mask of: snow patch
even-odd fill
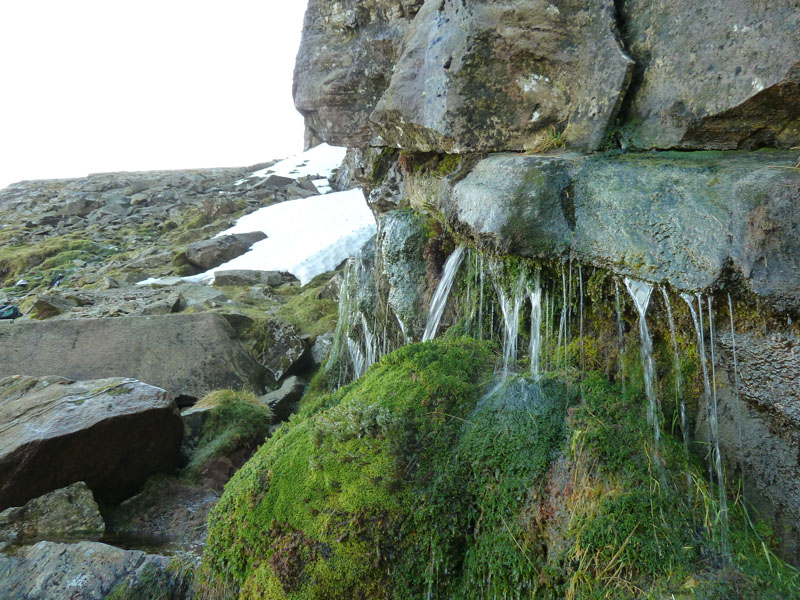
[[[376,232],[375,220],[360,189],[353,189],[348,191],[328,194],[284,202],[266,207],[240,218],[234,226],[217,235],[262,231],[269,237],[254,244],[247,253],[213,269],[184,279],[193,282],[208,282],[212,280],[216,271],[234,269],[287,271],[295,275],[304,285],[319,274],[335,269],[340,263],[357,252]]]
[[[264,169],[254,172],[249,176],[261,178],[276,175],[297,179],[302,177],[311,176],[322,178],[329,178],[335,169],[339,167],[344,159],[347,149],[343,147],[336,147],[323,143],[303,153],[290,157]]]

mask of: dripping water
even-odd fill
[[[710,295],[707,299],[708,304],[709,338],[711,356],[712,378],[712,413],[711,428],[714,446],[714,460],[718,484],[719,504],[719,516],[721,524],[721,540],[723,556],[727,563],[730,557],[730,551],[728,537],[728,513],[721,453],[719,444],[718,411],[716,384],[714,337],[714,326],[712,306],[712,298]]]
[[[479,289],[479,300],[478,323],[478,339],[483,340],[483,320],[482,322],[483,315],[484,293],[484,260],[482,254],[480,257],[480,266],[478,270],[480,280]]]
[[[705,345],[703,331],[703,316],[701,295],[697,293],[697,302],[699,310],[699,317],[694,305],[694,298],[688,294],[684,293],[680,295],[689,307],[696,333],[698,350],[702,369],[704,384],[704,396],[706,412],[706,421],[708,428],[708,437],[710,441],[712,438],[710,427],[710,416],[711,392],[705,350]],[[707,453],[707,464],[709,481],[713,481],[713,466],[711,453]]]
[[[542,338],[541,334],[542,322],[542,299],[541,276],[540,269],[537,268],[535,275],[533,291],[529,291],[531,306],[531,324],[530,347],[530,367],[532,376],[537,380],[540,378],[540,358],[542,346]]]
[[[564,345],[564,365],[566,368],[567,362],[566,319],[567,319],[567,287],[565,270],[562,266],[561,276],[562,274],[562,306],[557,343],[555,365],[558,369],[560,362],[560,354],[562,341]]]
[[[524,276],[521,274],[519,279],[511,294],[506,294],[499,280],[498,270],[494,272],[495,285],[503,319],[503,378],[507,378],[509,371],[509,365],[513,366],[516,360],[517,352],[517,341],[519,330],[519,319],[521,306],[524,298]]]
[[[658,450],[661,436],[659,423],[658,404],[654,386],[655,374],[652,340],[649,333],[645,317],[653,287],[648,283],[625,278],[624,282],[633,300],[639,315],[640,347],[640,352],[644,373],[645,393],[648,401],[647,412],[647,422],[653,427],[656,446]]]
[[[614,283],[615,287],[615,295],[617,319],[618,339],[618,376],[620,377],[622,384],[623,395],[626,390],[625,378],[623,370],[623,333],[622,316],[619,292],[618,280],[615,279]]]
[[[682,389],[682,383],[680,359],[675,325],[668,293],[664,287],[660,288],[665,303],[673,349],[673,365],[676,400],[679,406],[680,420],[683,437],[685,458],[689,461],[689,435],[687,423],[685,402],[683,398]],[[692,497],[692,485],[691,476],[687,470],[686,478],[687,480],[687,488],[689,495],[689,505],[691,506],[693,502]]]
[[[732,345],[732,352],[734,375],[734,395],[736,403],[737,411],[738,443],[739,447],[739,466],[742,477],[742,499],[746,500],[744,480],[744,468],[743,464],[744,454],[742,439],[741,425],[742,421],[741,408],[741,404],[739,400],[739,379],[737,358],[735,334],[733,305],[730,293],[727,294],[730,319],[730,333]]]
[[[580,342],[581,366],[581,379],[585,371],[584,337],[584,303],[583,284],[582,269],[580,265],[578,265],[580,307],[579,312],[579,330]]]
[[[432,340],[435,336],[451,290],[455,277],[457,271],[463,260],[465,249],[464,245],[459,245],[447,260],[445,264],[442,277],[432,299],[429,311],[425,330],[423,335],[422,342]]]

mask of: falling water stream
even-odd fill
[[[724,556],[727,561],[730,557],[730,550],[728,536],[728,511],[724,481],[725,482],[720,448],[719,444],[718,411],[715,360],[714,325],[712,305],[712,296],[707,297],[708,307],[709,333],[709,341],[711,356],[712,378],[712,395],[711,428],[714,445],[714,462],[718,482],[719,504],[719,516],[721,527],[721,542]]]
[[[456,273],[463,260],[465,251],[465,246],[459,245],[446,261],[444,268],[442,277],[432,299],[429,311],[425,330],[423,335],[422,342],[432,340],[435,336],[453,284]]]
[[[746,500],[744,477],[743,459],[744,455],[741,427],[742,420],[741,409],[741,403],[739,397],[739,380],[735,333],[734,320],[734,313],[732,299],[730,293],[727,296],[729,309],[730,321],[730,332],[732,347],[732,353],[734,376],[734,395],[737,409],[737,417],[736,419],[738,431],[739,461],[739,467],[742,478],[742,499]]]
[[[624,345],[622,318],[621,306],[620,301],[618,280],[615,279],[615,299],[617,318],[618,340],[618,359],[617,363],[618,374],[622,383],[622,390],[624,395],[626,389],[625,378],[623,366],[623,357]]]
[[[507,294],[500,283],[498,274],[494,272],[495,284],[503,319],[503,379],[508,376],[510,367],[513,367],[517,357],[517,340],[519,333],[520,312],[524,298],[525,281],[522,273],[512,292]]]
[[[654,385],[655,375],[652,340],[650,336],[645,317],[653,287],[645,282],[625,278],[624,282],[635,304],[639,317],[640,345],[640,352],[644,375],[645,393],[648,401],[647,412],[647,421],[653,428],[656,447],[658,448],[661,436],[658,411],[658,403]]]
[[[542,345],[542,337],[541,333],[542,323],[542,299],[541,276],[540,268],[536,270],[533,290],[529,292],[531,304],[531,324],[530,347],[530,367],[531,373],[535,380],[540,379],[540,360]]]

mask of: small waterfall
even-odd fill
[[[537,268],[535,275],[533,291],[529,291],[531,306],[531,324],[530,347],[530,365],[531,373],[535,380],[540,379],[540,358],[542,346],[542,337],[541,333],[542,323],[542,299],[541,276],[540,269]]]
[[[709,335],[709,341],[711,356],[712,378],[712,397],[713,401],[711,415],[711,428],[714,446],[714,461],[718,483],[719,503],[719,515],[721,526],[721,540],[723,556],[727,562],[730,558],[730,550],[728,536],[728,512],[726,496],[724,474],[719,443],[718,410],[716,387],[715,352],[714,345],[714,326],[712,306],[712,296],[707,297],[708,305]]]
[[[517,354],[517,342],[519,331],[520,310],[524,299],[525,283],[524,274],[521,273],[519,279],[510,292],[506,293],[501,282],[501,265],[497,264],[492,267],[492,275],[503,319],[503,378],[507,377],[516,360]]]
[[[675,325],[668,293],[664,287],[660,288],[665,303],[668,319],[673,349],[673,365],[676,401],[679,405],[680,419],[684,444],[685,456],[688,462],[689,456],[689,435],[686,414],[685,402],[682,393],[682,381],[680,359]],[[689,493],[689,504],[692,505],[692,487],[691,476],[687,470],[686,476],[688,493]]]
[[[734,396],[736,401],[737,413],[738,442],[739,448],[739,466],[742,477],[742,499],[746,500],[744,477],[743,459],[744,453],[742,442],[742,438],[741,425],[742,421],[741,410],[741,403],[739,397],[739,381],[734,322],[734,311],[730,292],[727,296],[729,309],[730,321],[730,332],[732,347],[732,352],[734,375]]]
[[[349,355],[354,371],[354,379],[360,378],[366,370],[366,361],[364,355],[358,342],[347,336],[346,342]]]
[[[454,281],[455,275],[464,258],[465,247],[460,244],[447,260],[445,264],[442,277],[436,290],[431,303],[425,330],[423,336],[422,341],[428,341],[435,337],[443,313]]]
[[[567,287],[565,271],[562,266],[562,306],[556,350],[555,368],[559,368],[561,345],[563,341],[564,347],[564,367],[567,367],[567,343],[566,326],[568,306],[567,299]]]
[[[379,357],[379,351],[380,347],[375,335],[369,328],[365,315],[361,312],[361,320],[363,336],[365,351],[363,355],[364,361],[364,371],[377,361]]]
[[[483,340],[483,315],[484,293],[484,259],[482,255],[480,257],[480,265],[478,269],[479,279],[479,301],[478,324],[478,339]]]
[[[614,283],[615,287],[615,298],[617,318],[618,340],[618,373],[622,383],[622,390],[624,395],[626,390],[625,377],[623,370],[623,360],[624,344],[622,318],[622,314],[620,301],[618,280],[615,279]]]
[[[624,282],[633,300],[639,315],[640,345],[640,351],[644,374],[645,391],[648,402],[647,411],[647,420],[654,430],[654,436],[657,449],[661,438],[660,432],[658,404],[654,386],[655,374],[652,340],[649,333],[645,317],[653,287],[649,283],[633,280],[626,277]]]
[[[706,411],[706,418],[708,426],[708,437],[711,442],[712,436],[710,428],[710,418],[711,392],[706,358],[702,316],[702,304],[701,295],[697,293],[697,301],[699,309],[699,318],[694,306],[694,298],[690,295],[682,292],[681,297],[687,304],[690,310],[697,337],[697,342],[704,382],[704,396]],[[713,482],[713,467],[711,453],[708,453],[708,470],[709,480]]]

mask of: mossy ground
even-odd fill
[[[212,515],[201,586],[211,597],[272,598],[788,598],[800,595],[798,571],[784,565],[769,551],[770,533],[763,525],[752,525],[739,502],[730,502],[730,562],[723,559],[715,493],[702,478],[703,469],[686,458],[682,444],[668,435],[657,448],[646,420],[641,388],[632,374],[625,391],[596,369],[578,380],[567,371],[537,383],[516,377],[493,391],[490,345],[466,337],[409,345],[389,355],[356,382],[331,394],[316,394],[233,478]]]
[[[183,471],[183,478],[194,479],[210,461],[221,456],[228,456],[236,452],[247,451],[251,452],[264,441],[269,427],[272,421],[272,415],[269,408],[259,403],[252,392],[225,389],[211,392],[194,406],[200,408],[207,406],[213,407],[202,428],[197,446],[193,452],[188,464]]]

